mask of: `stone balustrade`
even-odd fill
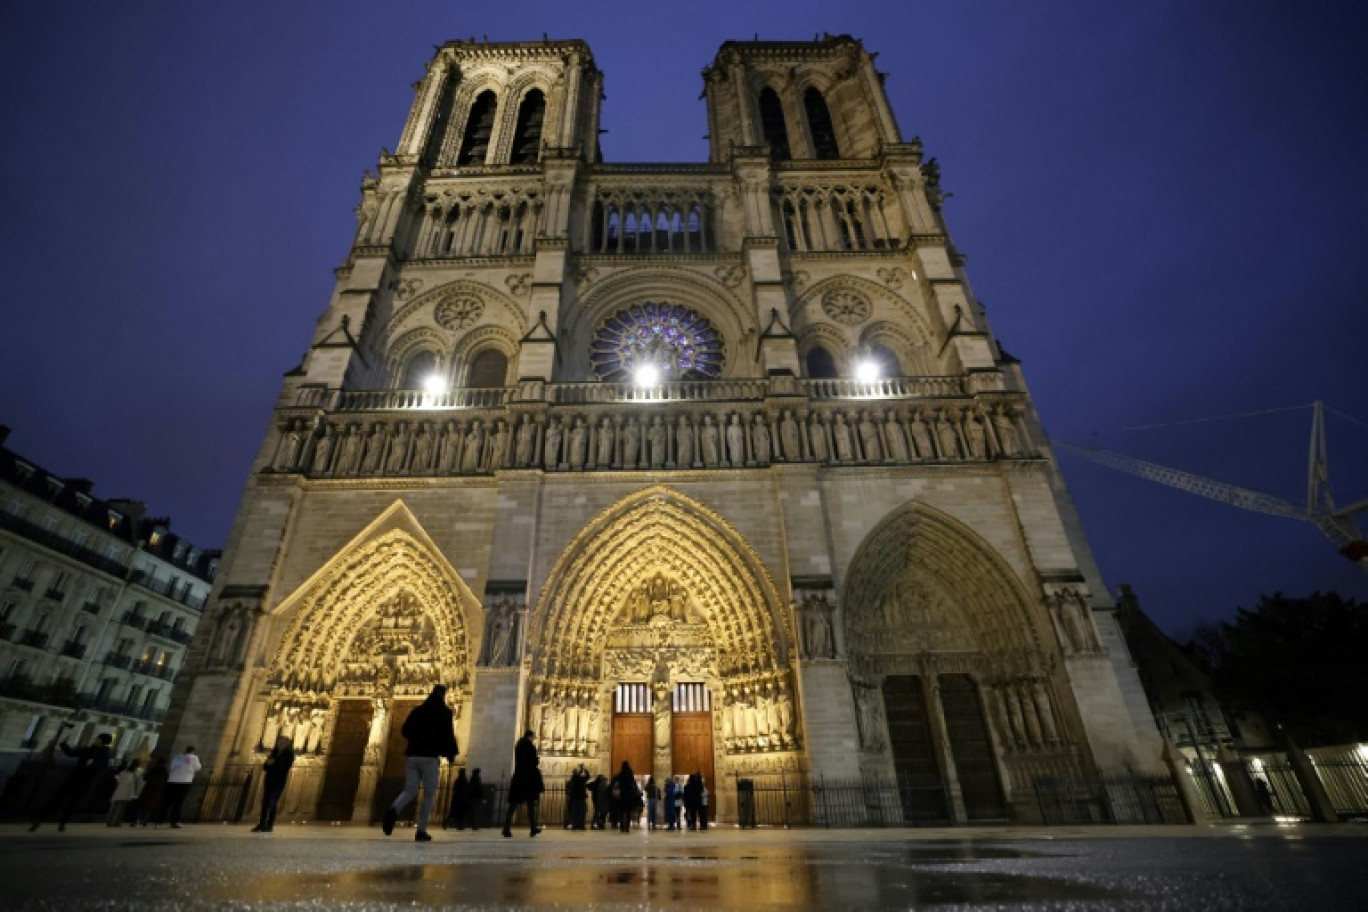
[[[957,377],[894,378],[870,382],[779,377],[766,380],[676,382],[649,387],[607,383],[524,384],[521,388],[455,391],[438,395],[409,391],[306,391],[300,402],[317,411],[285,420],[269,471],[323,478],[476,475],[507,469],[536,469],[553,472],[741,469],[783,464],[813,463],[832,466],[970,463],[1033,457],[1021,419],[1023,402],[1017,396],[969,397]]]

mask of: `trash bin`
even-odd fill
[[[738,825],[742,828],[756,828],[755,792],[753,779],[737,779],[737,788]]]

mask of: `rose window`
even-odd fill
[[[590,360],[595,374],[600,380],[613,381],[629,380],[643,367],[654,366],[662,380],[711,379],[719,377],[724,361],[722,342],[716,330],[706,318],[681,305],[649,302],[628,307],[605,320],[595,333],[591,347]]]

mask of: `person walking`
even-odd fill
[[[168,821],[171,828],[179,828],[183,804],[196,774],[201,770],[202,765],[193,745],[188,745],[183,753],[172,758],[168,768],[166,789],[162,816]]]
[[[701,802],[702,778],[700,773],[696,772],[687,778],[683,791],[683,801],[687,826],[688,830],[692,831],[697,828],[699,808]]]
[[[418,811],[415,842],[431,842],[427,827],[437,795],[440,773],[440,758],[445,757],[453,765],[459,750],[454,731],[454,716],[445,701],[446,689],[445,685],[436,685],[424,702],[411,711],[403,724],[401,732],[406,740],[405,788],[386,811],[382,823],[382,830],[387,837],[393,833],[399,811],[415,800],[421,784],[423,798]]]
[[[136,801],[144,786],[144,775],[138,760],[132,760],[116,777],[116,786],[110,798],[110,805],[106,825],[113,827],[121,826],[132,802]]]
[[[624,760],[617,775],[613,779],[610,795],[612,803],[615,808],[615,816],[620,832],[629,833],[632,818],[639,801],[639,791],[634,774],[628,761]]]
[[[648,831],[656,829],[657,815],[657,803],[659,799],[659,790],[652,776],[648,776],[645,787],[645,796]]]
[[[108,733],[100,733],[92,744],[79,748],[72,748],[64,741],[59,744],[60,751],[67,756],[77,758],[77,763],[42,810],[34,819],[29,828],[30,832],[37,831],[44,819],[56,813],[58,817],[58,830],[63,832],[73,812],[108,765],[113,737]]]
[[[476,832],[480,827],[483,807],[486,801],[483,783],[481,779],[481,768],[474,768],[469,781],[467,791],[467,813],[471,830]]]
[[[469,784],[465,769],[463,767],[458,773],[456,780],[452,784],[447,816],[447,825],[461,831],[465,829],[468,808],[467,795]]]
[[[263,764],[264,772],[264,779],[260,821],[251,832],[272,832],[277,809],[295,759],[292,740],[286,736],[278,736],[275,745]]]
[[[544,782],[539,767],[539,756],[533,740],[534,732],[529,728],[515,746],[513,775],[509,785],[508,805],[501,836],[512,838],[511,827],[514,815],[519,805],[526,803],[530,825],[530,836],[535,838],[541,830],[538,824],[538,805],[540,796],[544,791]]]
[[[667,831],[676,830],[678,817],[675,804],[677,786],[673,777],[666,777],[663,792],[663,805],[664,819]]]

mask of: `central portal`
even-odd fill
[[[629,763],[634,773],[641,777],[651,773],[653,752],[653,718],[649,686],[645,684],[621,684],[615,689],[610,762],[610,772],[615,775],[624,761]]]

